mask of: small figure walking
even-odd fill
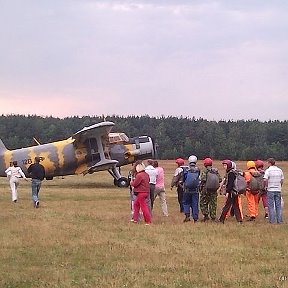
[[[41,187],[41,183],[42,181],[45,177],[45,170],[43,165],[41,164],[40,163],[40,157],[35,157],[35,162],[28,167],[28,172],[31,176],[32,180],[32,198],[34,205],[35,208],[39,208],[39,192]]]
[[[13,161],[13,166],[8,167],[5,171],[6,174],[9,180],[10,187],[12,195],[12,201],[15,203],[17,203],[18,195],[17,188],[19,185],[19,180],[22,176],[26,181],[28,181],[25,175],[22,170],[18,165],[17,161]]]

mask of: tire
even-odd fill
[[[124,187],[128,187],[129,185],[129,181],[126,177],[122,177],[120,178],[117,180],[116,180],[117,182],[117,186],[122,188]]]

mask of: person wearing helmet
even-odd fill
[[[252,191],[251,189],[251,185],[249,186],[252,180],[252,178],[256,170],[256,167],[255,162],[250,160],[251,161],[247,161],[246,165],[248,170],[244,172],[244,176],[247,183],[247,187],[245,195],[247,200],[247,207],[249,214],[249,219],[246,221],[255,221],[256,217],[258,216],[259,190],[257,191]]]
[[[185,163],[184,159],[180,158],[177,158],[175,161],[176,165],[177,163],[177,167],[175,170],[171,183],[171,191],[175,185],[176,189],[177,188],[178,201],[180,210],[180,213],[183,213],[183,183],[180,182],[181,177]]]
[[[268,219],[268,207],[267,192],[263,186],[263,189],[259,192],[258,203],[258,205],[261,199],[262,199],[263,209],[264,207],[265,214],[264,218],[267,219]],[[258,160],[255,161],[256,168],[261,174],[263,178],[265,173],[264,167],[264,163],[263,161],[258,159]]]
[[[218,195],[217,191],[219,187],[222,180],[217,168],[212,167],[213,162],[211,158],[205,158],[203,162],[205,170],[201,172],[200,181],[201,181],[200,188],[200,208],[202,213],[204,217],[202,222],[206,222],[210,217],[212,221],[216,221],[217,199],[217,195]]]
[[[219,219],[219,221],[223,223],[224,224],[226,217],[231,208],[233,208],[236,219],[239,223],[242,223],[242,219],[240,209],[239,210],[238,196],[234,191],[234,184],[236,177],[235,171],[232,167],[232,161],[230,160],[223,160],[222,162],[223,166],[226,171],[226,181],[225,185],[226,187],[226,201],[223,208],[222,209],[221,215]]]
[[[183,207],[185,215],[185,218],[183,222],[187,222],[190,221],[190,215],[192,211],[192,217],[195,223],[196,222],[198,221],[199,213],[199,194],[200,174],[200,170],[196,165],[197,161],[197,157],[195,155],[191,155],[188,159],[189,163],[189,167],[183,171],[182,178],[183,183],[184,187],[183,200]]]

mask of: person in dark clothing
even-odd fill
[[[222,163],[224,168],[225,169],[227,174],[226,181],[226,201],[224,206],[222,210],[221,217],[220,215],[219,221],[223,223],[223,225],[226,218],[226,216],[232,207],[237,221],[242,224],[242,219],[238,201],[238,196],[236,192],[235,194],[234,188],[234,184],[236,177],[236,175],[232,167],[232,161],[228,160],[224,160]]]
[[[41,164],[40,163],[40,157],[35,157],[35,163],[31,164],[28,168],[28,172],[30,175],[32,179],[32,198],[34,205],[35,208],[39,208],[39,193],[41,186],[42,180],[44,179],[45,175],[45,170],[43,165]]]

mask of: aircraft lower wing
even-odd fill
[[[86,170],[82,172],[84,175],[89,174],[91,174],[95,172],[107,170],[114,168],[118,163],[118,161],[116,160],[103,159],[99,162],[90,167]]]

